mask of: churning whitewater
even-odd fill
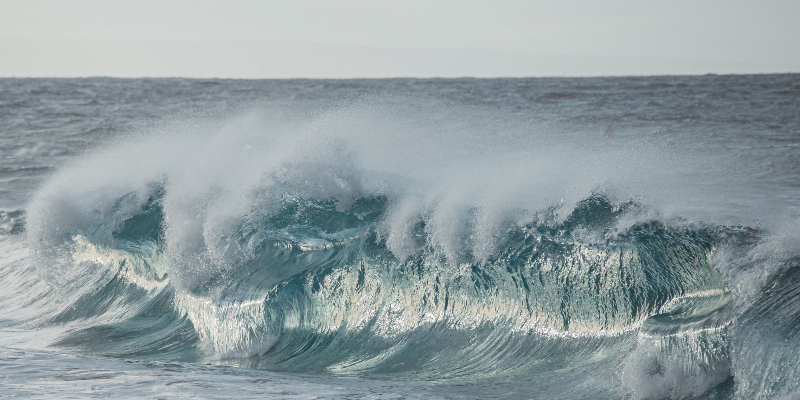
[[[142,386],[150,378],[165,390],[172,382],[211,382],[179,393],[210,397],[226,395],[291,397],[644,398],[792,398],[800,394],[800,251],[798,141],[800,79],[795,75],[776,76],[522,80],[261,81],[5,80],[5,92],[26,93],[31,103],[54,96],[34,112],[57,115],[97,115],[127,127],[94,145],[73,143],[98,131],[86,130],[4,150],[3,185],[23,187],[5,194],[0,223],[0,325],[4,380],[18,396],[87,393],[78,382],[59,393],[52,381],[108,380],[107,396],[154,396]],[[111,97],[120,90],[139,90],[139,97],[175,106],[171,117],[147,122],[141,109],[123,117],[112,112],[130,104]],[[180,115],[197,93],[225,102]],[[274,99],[244,99],[235,89],[260,87]],[[76,105],[59,100],[62,85],[80,93]],[[771,117],[751,108],[756,95],[773,106]],[[23,365],[40,365],[38,378],[23,378]],[[36,129],[21,122],[2,131],[10,143],[14,130]],[[614,134],[603,134],[610,121]]]

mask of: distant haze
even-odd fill
[[[119,76],[123,77],[166,76],[256,78],[327,77],[573,76],[800,72],[800,1],[670,1],[646,2],[618,1],[604,2],[528,1],[485,2],[361,1],[100,1],[6,0],[0,3],[0,76]]]

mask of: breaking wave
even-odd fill
[[[430,380],[509,378],[602,365],[635,398],[739,395],[749,398],[789,395],[800,387],[797,369],[782,367],[799,364],[800,267],[792,232],[770,232],[744,224],[724,225],[711,218],[701,223],[665,209],[705,211],[694,199],[683,204],[674,199],[694,189],[663,182],[665,165],[681,180],[683,158],[666,157],[648,144],[611,142],[618,138],[565,139],[552,146],[552,136],[523,137],[507,126],[505,137],[485,135],[489,128],[469,119],[461,125],[446,127],[431,139],[428,130],[406,124],[398,128],[384,128],[380,141],[369,134],[378,128],[369,116],[350,110],[307,120],[288,118],[268,124],[253,115],[206,131],[145,136],[105,148],[63,169],[39,190],[22,221],[22,213],[3,213],[5,237],[25,235],[30,260],[28,272],[44,280],[32,302],[40,310],[28,323],[64,329],[53,345],[105,356],[213,362],[273,370]]]

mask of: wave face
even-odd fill
[[[671,314],[715,312],[729,304],[719,277],[707,263],[715,239],[709,233],[671,229],[657,222],[638,224],[611,240],[595,243],[581,238],[588,234],[601,234],[626,212],[599,195],[583,200],[564,221],[553,225],[538,221],[506,231],[498,240],[503,245],[486,260],[476,260],[473,254],[460,254],[458,260],[449,260],[426,243],[426,224],[423,219],[408,232],[419,240],[419,250],[401,260],[387,248],[376,227],[388,211],[386,198],[360,198],[338,211],[336,201],[304,198],[283,194],[276,200],[277,214],[252,214],[220,243],[221,261],[209,253],[193,259],[212,266],[200,274],[181,269],[173,279],[163,238],[163,197],[150,197],[142,208],[111,232],[114,245],[98,245],[79,233],[72,237],[67,254],[78,278],[69,278],[83,288],[81,296],[51,319],[56,323],[103,316],[116,301],[135,315],[68,334],[57,344],[121,357],[174,354],[181,359],[203,355],[220,359],[247,358],[243,363],[254,367],[298,371],[334,371],[338,373],[388,373],[424,378],[449,378],[534,370],[579,362],[615,348],[620,354],[629,349],[641,325],[668,307]],[[117,336],[113,343],[97,342],[97,337]],[[682,311],[685,302],[703,310]]]
[[[767,398],[797,395],[800,354],[798,224],[778,211],[778,200],[764,201],[752,177],[718,163],[740,155],[725,153],[702,158],[708,148],[675,148],[635,138],[606,137],[524,124],[516,114],[386,97],[332,110],[253,112],[221,122],[189,122],[111,143],[64,166],[38,189],[26,211],[2,212],[2,246],[17,246],[3,259],[2,277],[31,299],[25,306],[25,325],[57,333],[51,345],[88,354],[135,359],[216,363],[272,371],[330,374],[402,381],[481,382],[502,392],[479,392],[473,396],[527,397],[550,384],[551,397],[654,398]],[[744,196],[731,198],[731,182],[743,184]],[[759,203],[759,215],[741,216]]]

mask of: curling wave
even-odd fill
[[[222,243],[225,266],[171,282],[172,272],[164,241],[164,189],[157,189],[140,210],[121,218],[125,196],[115,201],[112,220],[120,220],[108,243],[93,243],[88,234],[74,232],[50,262],[69,272],[73,301],[50,320],[55,323],[90,319],[92,326],[71,332],[56,343],[95,353],[128,357],[241,359],[236,362],[267,369],[348,373],[389,373],[424,378],[444,378],[511,373],[568,366],[589,359],[627,353],[639,334],[666,336],[674,334],[657,321],[668,320],[673,329],[702,331],[710,326],[722,335],[730,318],[707,318],[730,304],[720,276],[709,265],[708,257],[718,240],[710,229],[671,228],[658,221],[637,222],[624,232],[610,232],[621,218],[639,209],[634,203],[615,205],[600,194],[582,200],[562,222],[544,211],[531,223],[506,230],[498,240],[498,250],[483,261],[466,251],[452,260],[430,245],[422,217],[409,233],[417,241],[417,251],[401,260],[388,249],[379,229],[390,205],[386,197],[358,198],[345,208],[332,199],[310,199],[283,193],[275,200],[277,213],[252,212]],[[208,255],[197,264],[220,262]]]
[[[481,155],[482,164],[468,157],[471,152],[440,147],[419,167],[418,146],[394,156],[373,155],[367,138],[356,135],[338,122],[316,123],[287,135],[222,132],[197,140],[178,135],[132,142],[102,150],[59,172],[36,194],[23,224],[21,214],[3,214],[12,235],[25,234],[30,252],[30,273],[46,281],[35,300],[42,311],[28,323],[64,329],[53,345],[106,356],[215,362],[272,370],[436,380],[522,377],[559,371],[576,371],[589,366],[617,371],[615,378],[636,398],[711,396],[769,397],[798,391],[797,375],[779,364],[799,365],[797,259],[793,250],[763,258],[769,247],[800,248],[781,242],[781,237],[743,224],[734,227],[659,215],[652,206],[613,194],[655,179],[642,162],[615,163],[616,158],[569,148],[559,154],[583,152],[585,165],[551,155],[507,154],[507,148]],[[596,176],[619,176],[635,171],[645,177],[608,182]],[[761,271],[752,285],[741,285],[754,275],[750,271]],[[318,124],[340,134],[318,133]],[[766,320],[774,329],[761,328]]]

